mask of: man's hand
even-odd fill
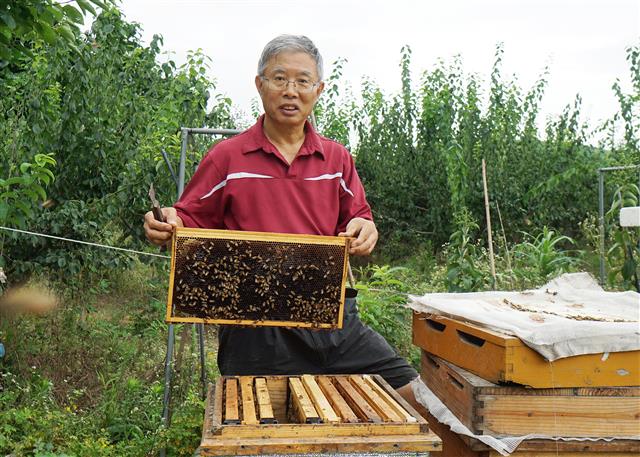
[[[353,237],[358,237],[351,243],[350,250],[350,254],[353,255],[362,255],[361,256],[370,254],[374,248],[378,239],[378,232],[373,222],[362,218],[354,218],[347,224],[346,231],[338,234],[338,236]]]
[[[147,212],[144,217],[144,225],[145,235],[148,240],[155,245],[162,246],[171,240],[173,229],[176,227],[184,227],[183,221],[181,219],[177,214],[176,208],[170,207],[166,207],[161,209],[166,222],[161,222],[156,220],[151,211]]]

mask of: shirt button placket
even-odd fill
[[[294,161],[288,166],[287,173],[287,178],[295,178],[297,175],[295,164],[296,162],[294,158]]]

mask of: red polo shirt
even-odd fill
[[[347,149],[338,143],[318,135],[308,121],[305,127],[305,141],[290,166],[263,133],[263,115],[254,126],[239,135],[223,141],[212,147],[202,161],[175,207],[185,226],[190,227],[305,234],[334,235],[344,231],[348,222],[356,216],[372,220],[371,210],[365,198],[364,190],[355,168],[353,158]]]

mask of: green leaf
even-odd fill
[[[12,16],[7,13],[3,11],[4,12],[0,12],[0,19],[2,19],[9,28],[9,29],[14,30],[16,27],[16,23]]]
[[[83,15],[79,10],[74,7],[70,5],[64,5],[62,8],[64,11],[67,17],[73,22],[82,24],[84,23],[84,19]]]
[[[58,36],[55,31],[48,23],[41,21],[37,22],[37,27],[40,31],[43,39],[49,44],[54,44],[56,41]]]
[[[8,204],[6,203],[0,202],[0,221],[4,222],[5,218],[6,219],[10,209]]]
[[[30,206],[23,202],[23,201],[18,200],[14,202],[14,205],[19,209],[20,209],[25,216],[30,218],[32,215],[32,211]]]
[[[0,33],[5,39],[6,40],[2,40],[6,42],[11,39],[12,35],[12,34],[11,30],[7,27],[0,27]]]
[[[71,42],[75,40],[75,36],[69,27],[65,24],[61,25],[57,28],[59,34],[68,41]]]
[[[43,201],[46,200],[46,192],[42,186],[36,183],[32,184],[31,188],[35,190],[39,196]]]
[[[78,4],[84,13],[88,12],[95,16],[96,15],[96,11],[95,10],[89,1],[85,0],[76,0]],[[99,3],[94,1],[95,4],[97,4],[105,9],[104,5],[102,5]]]
[[[4,185],[8,187],[9,186],[19,184],[21,185],[25,183],[25,179],[22,177],[11,177],[4,181]]]

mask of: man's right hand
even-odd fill
[[[181,219],[177,214],[176,208],[171,207],[166,207],[161,209],[166,222],[157,221],[151,211],[147,212],[144,217],[144,228],[146,238],[152,243],[156,245],[161,246],[171,240],[173,229],[176,227],[184,227],[183,221]]]

